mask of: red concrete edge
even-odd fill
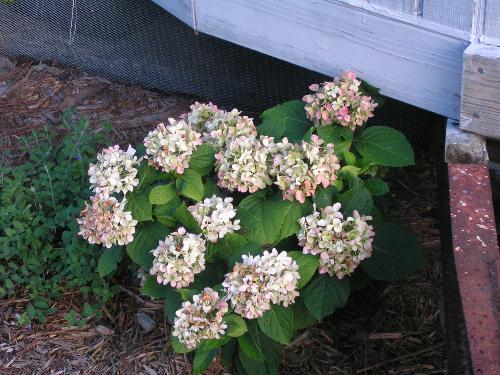
[[[500,256],[498,244],[488,167],[484,165],[460,164],[448,164],[450,207],[453,253],[465,322],[472,367],[474,374],[495,375],[500,375],[500,286]]]

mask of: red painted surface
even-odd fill
[[[449,164],[448,169],[453,248],[454,258],[464,315],[472,366],[474,374],[495,375],[500,375],[500,296],[499,292],[500,274],[500,259],[488,167],[483,165],[459,164]]]

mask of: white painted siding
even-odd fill
[[[417,1],[417,6],[419,1],[420,0],[364,0],[369,4],[383,8],[394,10],[402,13],[414,15],[416,9],[415,5],[416,5],[415,1]]]
[[[472,17],[474,4],[474,0],[422,0],[422,15],[423,19],[464,31],[470,32],[472,24]]]

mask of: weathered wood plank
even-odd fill
[[[500,47],[482,44],[472,44],[464,51],[464,59],[462,89],[460,128],[472,132],[496,139],[500,139]]]
[[[470,32],[472,24],[472,17],[474,5],[474,0],[423,0],[423,18],[426,20],[466,31]]]

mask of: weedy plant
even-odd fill
[[[20,319],[20,324],[29,324],[33,318],[44,322],[46,315],[55,312],[51,302],[65,291],[78,289],[84,297],[85,305],[83,316],[73,311],[67,316],[69,323],[84,323],[86,318],[99,314],[98,305],[108,299],[113,292],[97,272],[98,248],[90,245],[77,236],[78,227],[75,221],[83,203],[88,198],[87,171],[89,162],[95,159],[96,148],[107,144],[103,134],[93,132],[84,118],[76,120],[74,114],[67,112],[63,117],[66,137],[56,143],[50,129],[34,132],[31,136],[20,139],[21,149],[25,156],[21,163],[14,165],[6,160],[0,160],[0,298],[6,298],[20,291],[27,292],[30,301]]]
[[[414,163],[413,151],[403,134],[389,127],[363,127],[377,105],[363,93],[354,73],[348,72],[342,78],[309,87],[313,92],[302,99],[284,103],[262,113],[259,127],[237,110],[226,112],[211,104],[194,103],[189,113],[158,126],[147,135],[139,152],[130,147],[125,151],[115,146],[103,150],[89,170],[91,189],[94,195],[79,217],[80,234],[91,243],[107,246],[99,261],[101,274],[112,274],[125,253],[140,267],[144,294],[165,300],[165,310],[172,327],[172,344],[175,351],[182,353],[193,352],[193,369],[196,374],[207,368],[216,355],[238,374],[277,374],[283,345],[290,344],[298,331],[327,317],[345,305],[352,285],[358,288],[364,279],[390,280],[406,276],[420,267],[423,259],[414,236],[392,223],[385,222],[374,203],[374,198],[387,193],[389,188],[382,178],[387,167],[402,167]]]

